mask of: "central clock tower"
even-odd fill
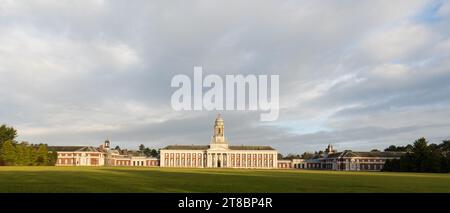
[[[214,129],[214,133],[211,141],[210,148],[213,149],[228,149],[228,144],[225,138],[224,133],[224,123],[223,119],[219,113],[215,121]]]

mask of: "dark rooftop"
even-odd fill
[[[275,149],[269,146],[246,146],[243,145],[239,146],[229,146],[229,149],[234,150],[275,150]]]
[[[77,151],[82,152],[95,152],[99,151],[99,149],[95,147],[89,146],[48,146],[48,150],[51,151],[60,151],[73,152]]]
[[[162,149],[171,150],[204,150],[209,149],[209,146],[207,145],[170,145],[165,147]]]
[[[209,145],[169,145],[162,149],[171,150],[206,150],[210,148]],[[246,146],[243,145],[239,146],[229,146],[229,149],[232,150],[275,150],[275,149],[269,146]]]
[[[357,152],[359,151],[355,152],[350,150],[345,150],[347,151],[333,153],[328,155],[328,158],[347,157],[399,157],[403,155],[405,153],[403,152]]]

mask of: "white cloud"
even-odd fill
[[[372,73],[378,76],[385,78],[396,78],[403,77],[408,74],[409,70],[410,69],[406,66],[402,64],[382,64],[382,65],[375,67],[372,71]]]
[[[367,52],[375,59],[382,61],[388,61],[403,60],[417,53],[417,51],[429,45],[435,35],[425,26],[420,24],[405,23],[396,25],[375,32],[371,35],[363,42],[362,47],[367,49]]]
[[[126,44],[119,41],[104,41],[90,40],[84,41],[73,39],[68,35],[64,34],[51,34],[47,32],[42,32],[34,27],[26,26],[15,26],[13,27],[4,27],[0,28],[0,73],[6,77],[0,78],[0,84],[6,88],[15,88],[15,96],[19,95],[33,97],[45,95],[64,95],[64,93],[74,89],[81,85],[74,85],[76,81],[81,80],[90,76],[94,77],[102,73],[127,72],[133,72],[140,60],[137,52],[133,48]]]

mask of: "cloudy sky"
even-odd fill
[[[202,65],[205,74],[280,74],[280,118],[272,122],[260,122],[260,112],[248,111],[223,111],[226,135],[231,144],[270,145],[285,153],[298,153],[323,149],[330,143],[339,149],[368,150],[375,148],[382,149],[391,144],[405,145],[422,136],[436,143],[450,137],[450,1],[428,1],[416,0],[394,1],[230,1],[215,2],[209,1],[65,1],[28,1],[0,0],[0,123],[14,126],[19,132],[19,140],[56,145],[97,145],[108,137],[115,146],[134,148],[140,143],[156,148],[171,144],[207,144],[210,140],[216,111],[174,111],[170,104],[171,95],[177,89],[169,87],[172,77],[177,74],[193,75],[193,65]]]

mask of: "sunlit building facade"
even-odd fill
[[[170,145],[162,149],[160,153],[160,167],[181,167],[204,168],[251,168],[270,169],[278,167],[277,160],[278,151],[269,146],[235,146],[229,145],[224,135],[224,120],[219,114],[215,121],[213,137],[209,145]]]

